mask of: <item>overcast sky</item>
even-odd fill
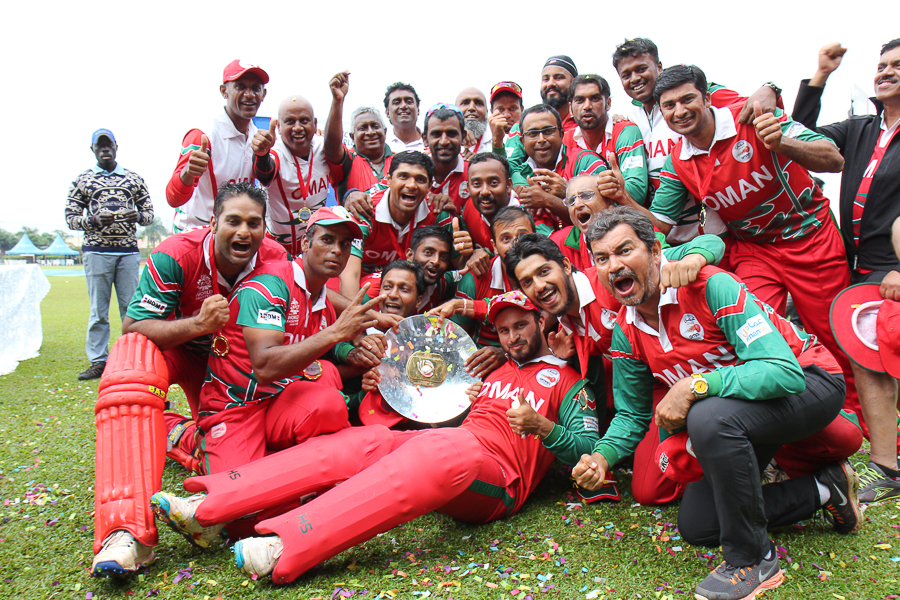
[[[857,10],[845,2],[722,3],[650,2],[629,4],[520,2],[434,3],[307,2],[206,2],[102,3],[89,0],[71,3],[13,3],[5,9],[6,28],[0,44],[7,62],[4,77],[15,88],[6,92],[3,105],[12,121],[11,142],[2,149],[3,163],[11,167],[0,227],[13,232],[26,225],[44,231],[66,228],[62,212],[70,181],[96,162],[89,148],[91,132],[102,127],[112,129],[119,143],[118,162],[146,178],[157,213],[170,225],[173,211],[165,201],[165,187],[175,165],[184,133],[194,126],[207,130],[224,105],[218,90],[224,65],[236,58],[258,63],[272,77],[259,115],[273,117],[282,98],[300,93],[311,100],[323,129],[330,101],[328,79],[344,68],[352,72],[345,117],[358,105],[382,106],[385,86],[399,79],[414,84],[422,100],[422,112],[435,102],[453,102],[459,90],[474,85],[486,93],[495,82],[510,79],[524,86],[526,107],[539,101],[539,72],[548,55],[569,54],[581,73],[596,72],[610,80],[613,92],[613,112],[623,111],[628,100],[610,63],[614,47],[626,37],[649,37],[659,45],[662,64],[695,63],[714,81],[748,95],[769,79],[783,87],[786,106],[791,109],[799,81],[814,74],[818,48],[837,40],[850,49],[828,85],[820,124],[845,119],[854,83],[870,94],[881,44],[900,35],[897,15],[883,5]],[[827,177],[826,195],[837,200],[839,177]]]

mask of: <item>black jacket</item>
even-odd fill
[[[887,149],[872,182],[864,208],[860,229],[859,249],[853,242],[852,213],[854,200],[882,129],[882,105],[875,100],[878,116],[860,116],[826,126],[816,126],[821,106],[821,96],[825,87],[809,86],[809,80],[802,80],[792,115],[793,119],[834,140],[845,160],[841,183],[839,210],[842,235],[850,266],[879,271],[900,270],[900,260],[894,251],[891,241],[891,226],[900,215],[900,134],[896,135]]]

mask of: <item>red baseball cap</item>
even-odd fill
[[[703,470],[693,451],[692,444],[686,430],[682,431],[668,437],[659,444],[656,452],[657,464],[663,473],[668,479],[682,483],[688,483],[700,480],[703,476]]]
[[[345,208],[340,206],[335,206],[331,207],[323,207],[319,209],[312,215],[307,224],[307,228],[314,224],[327,225],[347,224],[350,227],[355,239],[361,239],[363,234],[359,224]]]
[[[879,292],[880,283],[861,283],[847,288],[838,294],[833,301],[830,312],[831,326],[840,348],[856,363],[866,369],[884,374],[885,370],[879,348],[879,341],[876,329],[880,309],[884,301]]]
[[[531,311],[535,311],[539,310],[524,293],[518,290],[506,292],[490,299],[490,305],[488,309],[488,321],[494,322],[499,312],[506,308],[514,306],[520,308]]]
[[[509,92],[521,99],[523,97],[521,85],[511,81],[502,81],[493,86],[490,92],[490,102],[493,102],[497,95],[504,92]]]
[[[236,80],[246,73],[254,73],[260,78],[263,84],[269,83],[269,76],[264,70],[257,65],[236,59],[224,67],[223,78],[223,83]]]
[[[876,323],[876,327],[878,351],[885,371],[894,378],[900,378],[900,303],[892,300],[884,300],[878,312]]]

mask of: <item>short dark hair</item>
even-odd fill
[[[648,54],[652,57],[654,62],[659,63],[659,55],[658,48],[655,43],[646,38],[633,38],[624,42],[616,47],[612,59],[614,68],[618,73],[618,65],[621,60],[625,58],[638,56],[642,54]]]
[[[434,176],[434,164],[431,158],[422,152],[416,151],[405,151],[397,154],[393,155],[389,172],[389,178],[393,175],[398,166],[403,163],[408,164],[421,166],[427,171],[429,180],[433,180]]]
[[[601,211],[594,216],[585,234],[588,243],[602,239],[608,232],[620,225],[627,225],[633,229],[640,240],[647,246],[648,250],[652,249],[657,240],[653,225],[649,218],[639,211],[633,208],[622,206],[618,206]]]
[[[700,68],[693,65],[676,65],[665,69],[660,73],[654,88],[654,98],[658,102],[663,93],[687,83],[691,84],[704,95],[708,93],[708,86],[707,79],[704,72]]]
[[[574,78],[569,88],[568,95],[568,101],[571,103],[575,95],[575,91],[578,86],[590,84],[597,86],[601,95],[608,99],[611,95],[611,90],[609,84],[605,78],[596,74],[581,74]]]
[[[493,96],[490,103],[491,105],[491,109],[493,112],[493,106],[495,101],[499,98],[505,96],[510,96],[514,98],[519,102],[520,106],[524,108],[524,103],[522,97],[519,96],[511,92],[507,91],[502,91]]]
[[[389,111],[389,98],[392,93],[399,90],[410,91],[415,98],[417,109],[420,104],[420,99],[412,85],[402,82],[395,82],[388,86],[384,98],[385,111]]]
[[[515,275],[515,269],[521,261],[533,255],[541,255],[546,259],[557,263],[563,269],[565,265],[564,257],[558,245],[542,234],[534,233],[529,233],[520,236],[507,252],[504,259],[507,275],[511,281],[519,282]]]
[[[251,200],[259,205],[262,209],[264,218],[266,214],[267,200],[267,193],[264,189],[257,187],[250,182],[236,182],[234,183],[226,183],[219,187],[214,202],[214,216],[218,219],[223,209],[224,203],[231,198],[242,195],[247,195]]]
[[[509,163],[506,157],[505,157],[493,152],[483,152],[474,155],[468,162],[469,170],[473,166],[484,162],[493,161],[499,162],[502,166],[507,179],[511,178],[511,173]]]
[[[415,228],[412,234],[410,242],[410,249],[415,251],[424,240],[428,238],[434,237],[447,244],[451,252],[453,248],[452,234],[444,227],[433,225],[429,226],[419,227]]]
[[[456,118],[459,123],[461,136],[465,134],[465,124],[464,119],[461,113],[448,108],[439,108],[428,114],[426,116],[424,124],[424,133],[427,137],[428,129],[428,123],[431,118],[436,118],[441,122],[442,122]]]
[[[888,42],[882,46],[881,50],[880,55],[882,55],[891,50],[895,48],[900,47],[900,38],[896,38]]]
[[[523,124],[526,117],[533,113],[550,113],[555,117],[558,127],[562,130],[562,120],[557,110],[548,104],[537,104],[524,110],[521,115],[519,124],[521,132],[524,134],[524,128]]]
[[[515,206],[509,205],[500,209],[494,216],[491,222],[491,231],[492,239],[496,239],[495,226],[498,224],[504,224],[513,222],[525,218],[529,221],[533,232],[536,230],[536,226],[533,214],[528,210],[520,206]]]
[[[404,260],[394,260],[387,264],[383,269],[381,275],[382,282],[391,270],[398,269],[408,271],[414,275],[417,294],[420,296],[424,294],[426,288],[424,272],[422,268],[412,262]]]

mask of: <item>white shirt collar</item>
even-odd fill
[[[510,359],[515,363],[521,367],[526,365],[535,363],[542,362],[556,366],[562,367],[567,365],[567,361],[564,360],[552,355],[544,355],[537,357],[533,358],[523,363],[519,363],[513,359]]]
[[[566,149],[565,145],[561,145],[559,151],[557,159],[555,166],[552,170],[556,171],[564,161],[566,154]],[[534,160],[530,156],[526,158],[526,163],[533,169],[539,168]]]
[[[237,130],[233,122],[225,110],[214,119],[216,125],[217,133],[223,138],[232,138],[239,137],[251,140],[257,128],[251,120],[248,127],[248,131],[246,135]]]
[[[308,290],[305,275],[302,266],[302,259],[298,257],[292,264],[294,275],[294,282],[304,291],[308,305],[311,295]],[[326,298],[327,294],[325,286],[323,287],[315,304],[309,309],[309,313],[314,313],[326,308]]]
[[[376,221],[390,225],[402,235],[409,227],[413,223],[418,224],[428,217],[430,210],[425,199],[420,203],[414,216],[414,220],[409,224],[402,226],[395,221],[389,211],[390,194],[391,190],[387,189],[381,199],[375,207],[375,219]]]
[[[504,264],[499,255],[497,255],[492,259],[491,268],[491,289],[498,289],[505,290],[505,284],[503,274]]]
[[[587,275],[580,271],[575,271],[572,275],[575,289],[578,295],[580,313],[584,316],[584,309],[589,303],[594,301],[596,297]]]
[[[736,136],[737,133],[733,115],[730,110],[723,108],[712,107],[715,120],[715,132],[713,141],[710,148],[704,149],[695,147],[686,137],[682,137],[682,147],[679,158],[682,160],[687,160],[696,155],[709,154],[710,149],[714,146],[716,142]]]
[[[600,153],[601,149],[600,147],[596,148],[589,148],[584,140],[583,133],[579,125],[573,131],[573,139],[579,147],[599,153]],[[604,140],[607,141],[612,138],[613,128],[614,124],[612,118],[608,117],[605,128],[605,136]]]
[[[239,284],[256,266],[257,253],[253,255],[248,263],[235,280],[235,285]],[[210,232],[205,236],[203,243],[203,252],[204,260],[207,270],[211,271],[210,259],[209,254],[210,239],[213,234]],[[230,290],[233,288],[217,269],[217,281],[220,286],[224,286],[224,289]]]

